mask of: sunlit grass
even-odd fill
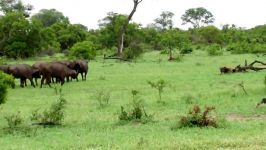
[[[58,99],[54,89],[45,85],[42,89],[29,86],[25,88],[16,87],[16,89],[9,89],[7,104],[0,106],[0,149],[110,149],[265,149],[266,131],[266,122],[262,119],[252,119],[252,116],[264,116],[266,113],[266,107],[262,106],[256,109],[256,105],[265,95],[265,87],[264,83],[265,71],[220,75],[219,71],[219,67],[224,66],[235,66],[239,64],[244,64],[245,58],[250,62],[258,58],[254,55],[227,55],[211,57],[204,53],[196,51],[192,54],[185,56],[183,62],[167,62],[167,56],[154,52],[146,54],[135,62],[118,62],[114,60],[105,60],[105,64],[100,57],[95,60],[90,62],[89,67],[90,67],[87,81],[83,81],[66,83],[62,88],[64,97],[67,101],[66,110],[65,109],[66,117],[62,126],[51,128],[38,128],[35,134],[28,137],[22,134],[18,134],[12,135],[4,133],[1,129],[7,126],[4,116],[19,111],[29,125],[30,125],[29,117],[32,111],[38,108],[43,109],[48,108],[52,103]],[[172,131],[170,128],[172,124],[178,121],[179,117],[187,113],[194,103],[204,107],[206,105],[216,107],[215,114],[219,117],[225,117],[231,114],[237,114],[241,116],[251,117],[251,119],[240,121],[226,121],[224,128],[185,128]],[[117,125],[120,107],[129,104],[132,98],[131,90],[136,90],[140,91],[140,97],[145,103],[145,107],[147,112],[154,115],[155,122],[146,124],[129,124],[121,126]],[[165,80],[169,85],[162,94],[162,99],[165,103],[158,103],[158,92],[150,87],[147,81],[156,81],[160,79]],[[95,95],[100,90],[108,90],[110,93],[109,105],[101,109]],[[248,94],[247,96],[237,84],[243,82]],[[33,64],[33,60],[19,61],[23,63]],[[184,97],[193,97],[190,103]],[[159,63],[158,58],[164,60]]]

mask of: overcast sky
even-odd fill
[[[188,8],[204,7],[214,15],[215,21],[214,25],[219,28],[225,24],[234,24],[240,27],[250,28],[254,27],[258,25],[266,24],[266,0],[143,0],[139,5],[136,12],[133,17],[132,20],[145,26],[148,24],[153,23],[155,18],[159,17],[162,11],[170,11],[175,14],[173,18],[175,28],[176,27],[186,29],[187,27],[182,25],[181,17]],[[112,11],[118,13],[125,14],[129,14],[133,6],[133,0],[22,0],[24,3],[33,5],[34,7],[33,14],[38,12],[41,9],[49,9],[54,8],[62,13],[70,19],[71,23],[79,23],[85,25],[90,29],[94,29],[98,28],[98,21],[108,15],[106,14]]]

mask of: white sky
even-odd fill
[[[203,7],[210,11],[214,15],[215,21],[214,25],[219,28],[225,24],[234,24],[240,27],[250,28],[254,27],[258,25],[266,24],[266,0],[143,0],[139,5],[135,14],[132,19],[134,22],[141,23],[144,27],[148,24],[153,23],[155,18],[159,17],[162,11],[172,11],[175,15],[173,18],[174,23],[174,27],[186,29],[187,27],[182,25],[181,17],[185,12],[189,8]],[[114,12],[124,14],[129,14],[133,7],[133,0],[21,0],[26,4],[30,4],[34,6],[33,14],[38,12],[41,9],[49,9],[54,8],[62,13],[70,19],[71,23],[80,23],[87,26],[90,29],[94,29],[98,28],[98,20],[102,19],[107,16],[107,12]]]

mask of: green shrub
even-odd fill
[[[252,46],[246,42],[239,42],[235,43],[232,43],[228,45],[226,49],[228,50],[226,51],[229,51],[233,54],[240,54],[247,53],[253,48],[249,47]]]
[[[256,53],[254,54],[261,53],[265,53],[266,51],[266,44],[253,43],[243,42],[238,42],[236,43],[232,43],[228,45],[226,49],[229,51],[231,51],[231,53],[235,54],[252,53]]]
[[[130,47],[125,48],[123,54],[123,58],[126,59],[135,59],[139,57],[143,52],[143,50],[141,46],[139,46],[141,45],[137,43],[133,43],[128,46]]]
[[[163,49],[165,50],[161,50],[160,53],[161,54],[169,54],[169,50],[167,49]]]
[[[260,53],[266,53],[266,44],[257,44],[259,43],[255,44],[254,45],[253,49],[250,50],[250,53],[257,53],[255,54]]]
[[[89,41],[82,41],[84,42],[79,42],[74,45],[70,50],[70,54],[68,54],[72,57],[87,59],[92,60],[90,59],[94,59],[96,55],[96,51],[97,49],[96,45]]]
[[[158,102],[162,102],[162,95],[163,91],[166,86],[166,84],[167,84],[165,80],[161,79],[156,82],[148,81],[146,82],[153,88],[157,89],[158,91],[159,98]]]
[[[16,130],[18,127],[22,125],[23,121],[22,117],[21,116],[19,111],[17,114],[13,114],[5,117],[6,120],[8,124],[8,129],[12,130]]]
[[[145,110],[142,100],[139,99],[138,95],[139,91],[135,90],[133,90],[131,91],[132,95],[132,102],[130,106],[131,106],[128,110],[124,110],[126,109],[122,106],[121,105],[121,110],[118,119],[123,122],[137,121],[142,123],[146,123],[152,121],[153,117],[152,115],[148,115]]]
[[[224,54],[223,53],[221,46],[217,44],[213,44],[207,47],[207,51],[208,55],[212,56],[216,56]]]
[[[266,76],[265,74],[264,81],[265,91],[266,93]]]
[[[50,110],[44,110],[43,113],[40,114],[38,111],[38,109],[34,111],[33,112],[31,117],[31,121],[34,121],[33,125],[41,125],[45,126],[54,125],[61,125],[63,121],[64,117],[64,110],[66,102],[66,100],[60,94],[59,100],[57,102],[53,103],[49,109]]]
[[[7,127],[3,128],[3,130],[9,134],[23,133],[24,135],[29,136],[35,135],[37,130],[36,128],[32,128],[32,127],[26,124],[25,125],[25,121],[22,117],[20,113],[20,112],[15,113],[17,114],[13,114],[6,116],[5,117],[5,118],[7,122]]]
[[[183,116],[176,125],[171,128],[174,129],[185,127],[209,127],[207,126],[216,127],[214,128],[218,127],[217,120],[215,117],[210,116],[211,111],[212,111],[216,108],[212,107],[205,107],[205,110],[202,112],[200,107],[198,105],[194,105],[193,109],[192,109],[188,112],[187,116]]]
[[[193,48],[188,46],[186,46],[182,48],[180,52],[180,54],[188,54],[193,52]]]
[[[6,74],[1,71],[0,72],[0,104],[1,104],[5,103],[6,99],[7,91],[7,89],[9,85],[13,88],[15,87],[15,83],[14,78],[10,75]]]

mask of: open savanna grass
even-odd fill
[[[3,128],[7,127],[5,116],[19,111],[24,119],[26,124],[30,125],[29,117],[34,110],[48,108],[60,96],[55,93],[55,89],[45,85],[43,89],[30,87],[9,89],[7,102],[0,107],[0,149],[38,149],[42,150],[51,149],[266,149],[266,117],[266,107],[255,108],[257,103],[265,96],[265,87],[263,83],[266,71],[220,75],[219,66],[235,66],[239,64],[243,64],[245,59],[250,62],[256,59],[264,61],[265,57],[258,57],[254,55],[238,55],[208,56],[203,52],[197,51],[192,54],[186,55],[182,62],[167,62],[167,55],[160,55],[156,52],[148,53],[133,63],[110,60],[103,61],[100,57],[89,63],[89,73],[86,81],[73,82],[67,83],[62,87],[62,93],[67,102],[64,122],[62,126],[47,128],[38,127],[34,133],[30,134],[19,133],[7,134]],[[175,130],[170,129],[178,121],[180,116],[184,116],[195,103],[201,106],[215,106],[215,116],[221,119],[222,126],[218,128],[183,128]],[[147,113],[154,115],[154,121],[146,124],[134,123],[118,125],[118,115],[121,106],[125,106],[131,102],[132,97],[131,90],[140,90],[140,97],[144,102]],[[156,81],[160,79],[165,80],[168,84],[162,95],[162,103],[158,103],[158,92],[150,87],[147,81]],[[101,109],[96,98],[96,93],[101,90],[110,93],[110,100],[108,105]],[[246,95],[238,84],[243,82],[248,95]],[[35,60],[25,60],[19,62],[32,64]]]

